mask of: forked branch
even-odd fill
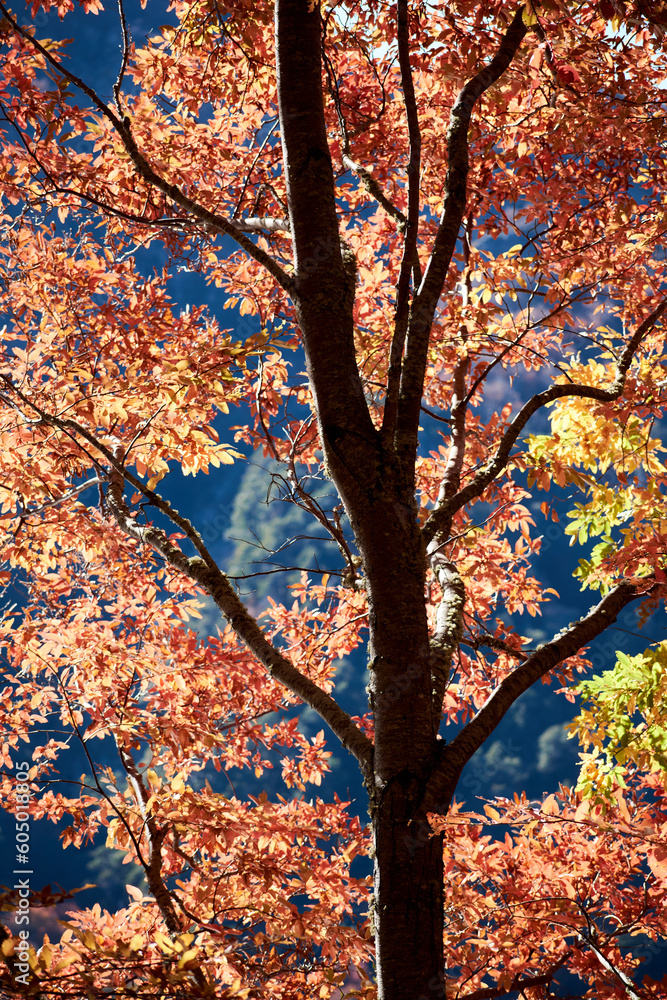
[[[274,679],[315,710],[338,737],[343,745],[354,754],[366,775],[371,764],[373,745],[337,703],[317,685],[302,673],[267,639],[256,620],[242,603],[227,577],[217,565],[194,526],[163,498],[124,467],[125,449],[119,445],[114,452],[85,428],[70,418],[61,418],[46,412],[3,376],[3,381],[21,400],[27,408],[34,410],[39,418],[33,425],[45,424],[60,429],[79,444],[81,438],[104,458],[108,465],[109,487],[107,497],[108,506],[116,522],[125,534],[155,549],[175,568],[201,586],[214,600],[217,606],[239,637]],[[122,496],[126,480],[154,507],[183,532],[199,554],[193,557],[186,556],[160,527],[139,524]]]
[[[420,286],[413,300],[406,341],[406,351],[401,382],[397,428],[397,443],[406,463],[412,462],[416,451],[420,409],[431,327],[454,252],[466,207],[469,164],[468,132],[473,109],[479,97],[499,79],[511,64],[528,30],[523,19],[524,5],[518,9],[493,59],[462,88],[451,111],[447,137],[448,167],[445,185],[444,205],[433,248]]]
[[[403,212],[394,205],[384,193],[378,181],[370,171],[355,161],[347,153],[343,153],[342,160],[344,166],[358,176],[367,191],[378,203],[390,217],[394,219],[401,230],[406,226],[407,220]]]
[[[651,589],[654,581],[647,579],[641,587],[625,581],[613,588],[588,614],[528,656],[499,686],[473,718],[445,749],[432,774],[425,798],[426,811],[446,811],[463,768],[502,720],[509,709],[522,694],[559,664],[588,644],[609,627],[626,606]]]
[[[150,890],[156,901],[170,934],[175,936],[182,932],[182,928],[175,911],[171,897],[162,877],[162,845],[167,829],[159,827],[150,805],[151,796],[130,752],[118,742],[117,745],[118,752],[141,817],[148,846],[148,854],[146,859],[140,858]]]
[[[636,351],[641,343],[667,310],[667,299],[664,299],[640,325],[625,347],[617,366],[616,377],[610,389],[580,384],[560,383],[534,396],[526,402],[507,429],[494,456],[466,486],[448,499],[444,498],[437,506],[424,526],[423,531],[427,544],[435,537],[444,538],[448,536],[454,514],[472,500],[480,496],[507,465],[513,447],[531,417],[541,408],[558,399],[569,397],[587,398],[602,402],[612,402],[620,397],[624,390],[628,371]]]
[[[380,184],[370,171],[354,160],[351,156],[350,137],[342,106],[339,86],[334,67],[323,44],[323,61],[326,73],[330,95],[333,101],[336,111],[341,139],[342,153],[341,159],[344,167],[354,173],[360,180],[366,190],[370,195],[397,223],[401,231],[405,226],[407,221],[406,217],[385,195]]]

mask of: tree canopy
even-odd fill
[[[651,642],[597,678],[582,679],[599,638],[629,606],[643,628],[664,599],[666,555],[665,373],[666,3],[592,0],[410,2],[282,0],[180,0],[142,10],[118,0],[113,77],[100,87],[81,26],[103,10],[99,0],[34,0],[26,11],[0,5],[1,253],[4,341],[0,367],[0,505],[3,585],[0,779],[3,807],[16,818],[16,868],[3,893],[2,988],[9,997],[307,998],[346,995],[389,1000],[569,996],[645,999],[664,995],[667,984],[642,976],[638,941],[658,946],[667,936],[667,703],[664,642]],[[255,453],[271,461],[282,495],[306,513],[327,547],[283,597],[247,604],[197,519],[177,510],[170,471],[189,476],[188,511],[196,510],[197,480]],[[463,770],[525,690],[553,679],[583,705],[572,727],[584,743],[580,786],[544,798],[462,803],[456,789]],[[100,836],[146,879],[114,913],[96,906],[71,911],[58,940],[29,941],[29,910],[68,897],[27,879],[31,822],[67,820],[62,847],[75,849]],[[582,551],[574,584],[591,591],[592,608],[571,623],[572,594],[559,595],[540,556],[548,523]],[[357,760],[368,794],[369,826],[343,801],[317,795],[333,751],[342,746]],[[224,772],[264,775],[280,761],[282,794],[237,794]],[[351,716],[338,700],[341,665],[353,663],[359,709]],[[530,631],[546,607],[560,629],[537,644]],[[320,715],[322,730],[306,736],[295,709],[302,702]],[[61,780],[73,746],[86,762],[80,781]],[[210,634],[197,621],[213,606],[225,620]],[[74,39],[45,37],[57,14]],[[352,862],[373,858],[372,886]],[[270,560],[292,566],[284,538]],[[184,272],[202,301],[183,301]],[[148,14],[169,22],[145,34]]]

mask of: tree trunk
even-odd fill
[[[374,812],[373,821],[375,855],[373,917],[376,952],[376,976],[379,1000],[439,1000],[445,996],[443,943],[443,848],[441,835],[434,836],[424,814],[413,817],[415,798],[423,793],[423,787],[416,779],[399,776],[387,785]]]
[[[436,739],[440,715],[433,705],[432,659],[424,605],[425,557],[415,518],[406,518],[400,527],[395,510],[391,515],[389,497],[384,510],[364,521],[363,548],[369,597],[371,662],[370,699],[375,719],[375,743],[370,804],[374,838],[374,899],[372,909],[376,951],[376,974],[379,1000],[436,1000],[444,995],[442,837],[433,835],[423,807],[427,785],[444,744]]]
[[[327,465],[349,517],[361,557],[368,590],[370,645],[370,698],[375,724],[374,764],[366,776],[375,838],[375,903],[376,973],[380,1000],[434,1000],[443,995],[443,873],[441,837],[431,837],[422,804],[428,779],[437,760],[439,711],[433,704],[432,660],[425,605],[426,553],[418,522],[413,478],[414,460],[400,466],[391,441],[384,445],[370,417],[355,356],[353,310],[355,282],[354,261],[339,239],[333,176],[323,108],[320,12],[306,0],[276,0],[276,38],[279,108],[295,266],[294,302],[302,335]]]

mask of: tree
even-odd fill
[[[80,910],[59,942],[30,953],[15,935],[2,943],[15,991],[36,995],[329,996],[353,964],[364,977],[373,936],[377,995],[382,998],[541,996],[570,969],[596,997],[659,996],[665,983],[636,985],[637,954],[621,949],[623,935],[665,936],[664,796],[658,756],[639,757],[592,798],[564,789],[537,807],[524,799],[487,805],[485,814],[464,813],[454,798],[461,771],[524,691],[541,680],[568,683],[589,665],[584,651],[630,605],[649,615],[664,594],[666,471],[658,431],[665,399],[665,224],[664,3],[552,0],[521,5],[461,0],[442,6],[278,0],[271,4],[172,3],[172,21],[137,46],[119,0],[120,61],[109,101],[69,67],[64,42],[43,38],[3,4],[3,286],[7,327],[1,379],[3,560],[22,592],[19,610],[1,626],[8,670],[3,702],[3,796],[9,809],[71,821],[64,842],[78,845],[105,826],[109,845],[141,865],[148,885],[119,913]],[[172,467],[193,475],[235,461],[240,445],[261,450],[282,467],[283,488],[330,536],[332,557],[321,578],[314,566],[293,589],[293,605],[268,602],[259,616],[250,612],[192,521],[177,511],[159,485]],[[267,768],[279,750],[285,784],[302,793],[327,770],[324,734],[308,741],[286,709],[300,701],[312,707],[359,764],[368,791],[375,878],[369,931],[358,918],[367,887],[349,874],[352,858],[368,849],[365,832],[340,801],[226,796],[200,775],[205,766]],[[599,592],[590,611],[536,648],[521,631],[557,593],[536,576],[538,514],[525,502],[541,490],[541,518],[567,517],[573,543],[601,539],[579,564],[581,584]],[[200,274],[249,325],[241,338],[201,307],[178,310],[168,291],[183,267]],[[336,662],[363,642],[368,629],[369,713],[351,718],[335,700]],[[74,737],[90,767],[79,787],[55,791],[56,767]],[[201,638],[188,625],[205,595],[228,622],[219,636]],[[58,721],[16,773],[28,735],[49,728]],[[30,9],[70,16],[72,4],[35,0]],[[484,824],[515,827],[502,843],[484,832]],[[231,405],[243,405],[240,428],[221,421]],[[332,481],[332,503],[310,487],[324,476]]]

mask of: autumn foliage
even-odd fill
[[[637,944],[667,939],[667,687],[663,641],[586,679],[598,636],[632,603],[640,631],[663,601],[667,547],[667,468],[660,424],[667,398],[665,219],[665,3],[579,0],[428,4],[259,2],[202,0],[147,6],[152,19],[169,22],[142,38],[142,11],[118,6],[113,95],[105,98],[68,58],[85,15],[100,14],[101,3],[35,0],[26,11],[1,6],[0,281],[5,342],[0,360],[0,504],[2,559],[0,790],[5,811],[66,824],[61,844],[71,852],[95,839],[144,872],[123,909],[73,908],[55,939],[31,940],[27,972],[20,963],[16,888],[3,877],[2,996],[297,998],[377,995],[386,1000],[566,996],[647,998],[665,996],[667,982],[643,977]],[[245,607],[196,522],[177,511],[170,472],[212,477],[253,453],[278,465],[283,491],[329,540],[326,560],[260,606]],[[462,803],[455,791],[462,769],[525,689],[551,679],[582,700],[571,732],[582,739],[581,784],[545,798]],[[582,557],[573,587],[591,590],[592,611],[568,624],[571,605],[536,568],[545,524],[557,524]],[[369,793],[371,825],[321,788],[337,738],[357,759]],[[335,702],[340,666],[353,657],[358,711],[351,717]],[[528,634],[547,604],[562,630],[539,646]],[[304,701],[324,719],[318,735],[304,735],[295,708]],[[182,272],[210,295],[214,309],[183,300]],[[87,763],[79,781],[58,781],[74,745]],[[236,795],[230,773],[254,777],[257,794]],[[374,856],[376,907],[370,906],[371,881],[353,861]],[[260,792],[264,775],[279,770],[283,794]],[[213,606],[225,617],[209,636],[199,622]],[[16,767],[27,760],[30,795],[17,790]],[[34,907],[63,900],[31,886]],[[367,642],[370,679],[359,669]],[[400,877],[418,893],[406,903]]]

